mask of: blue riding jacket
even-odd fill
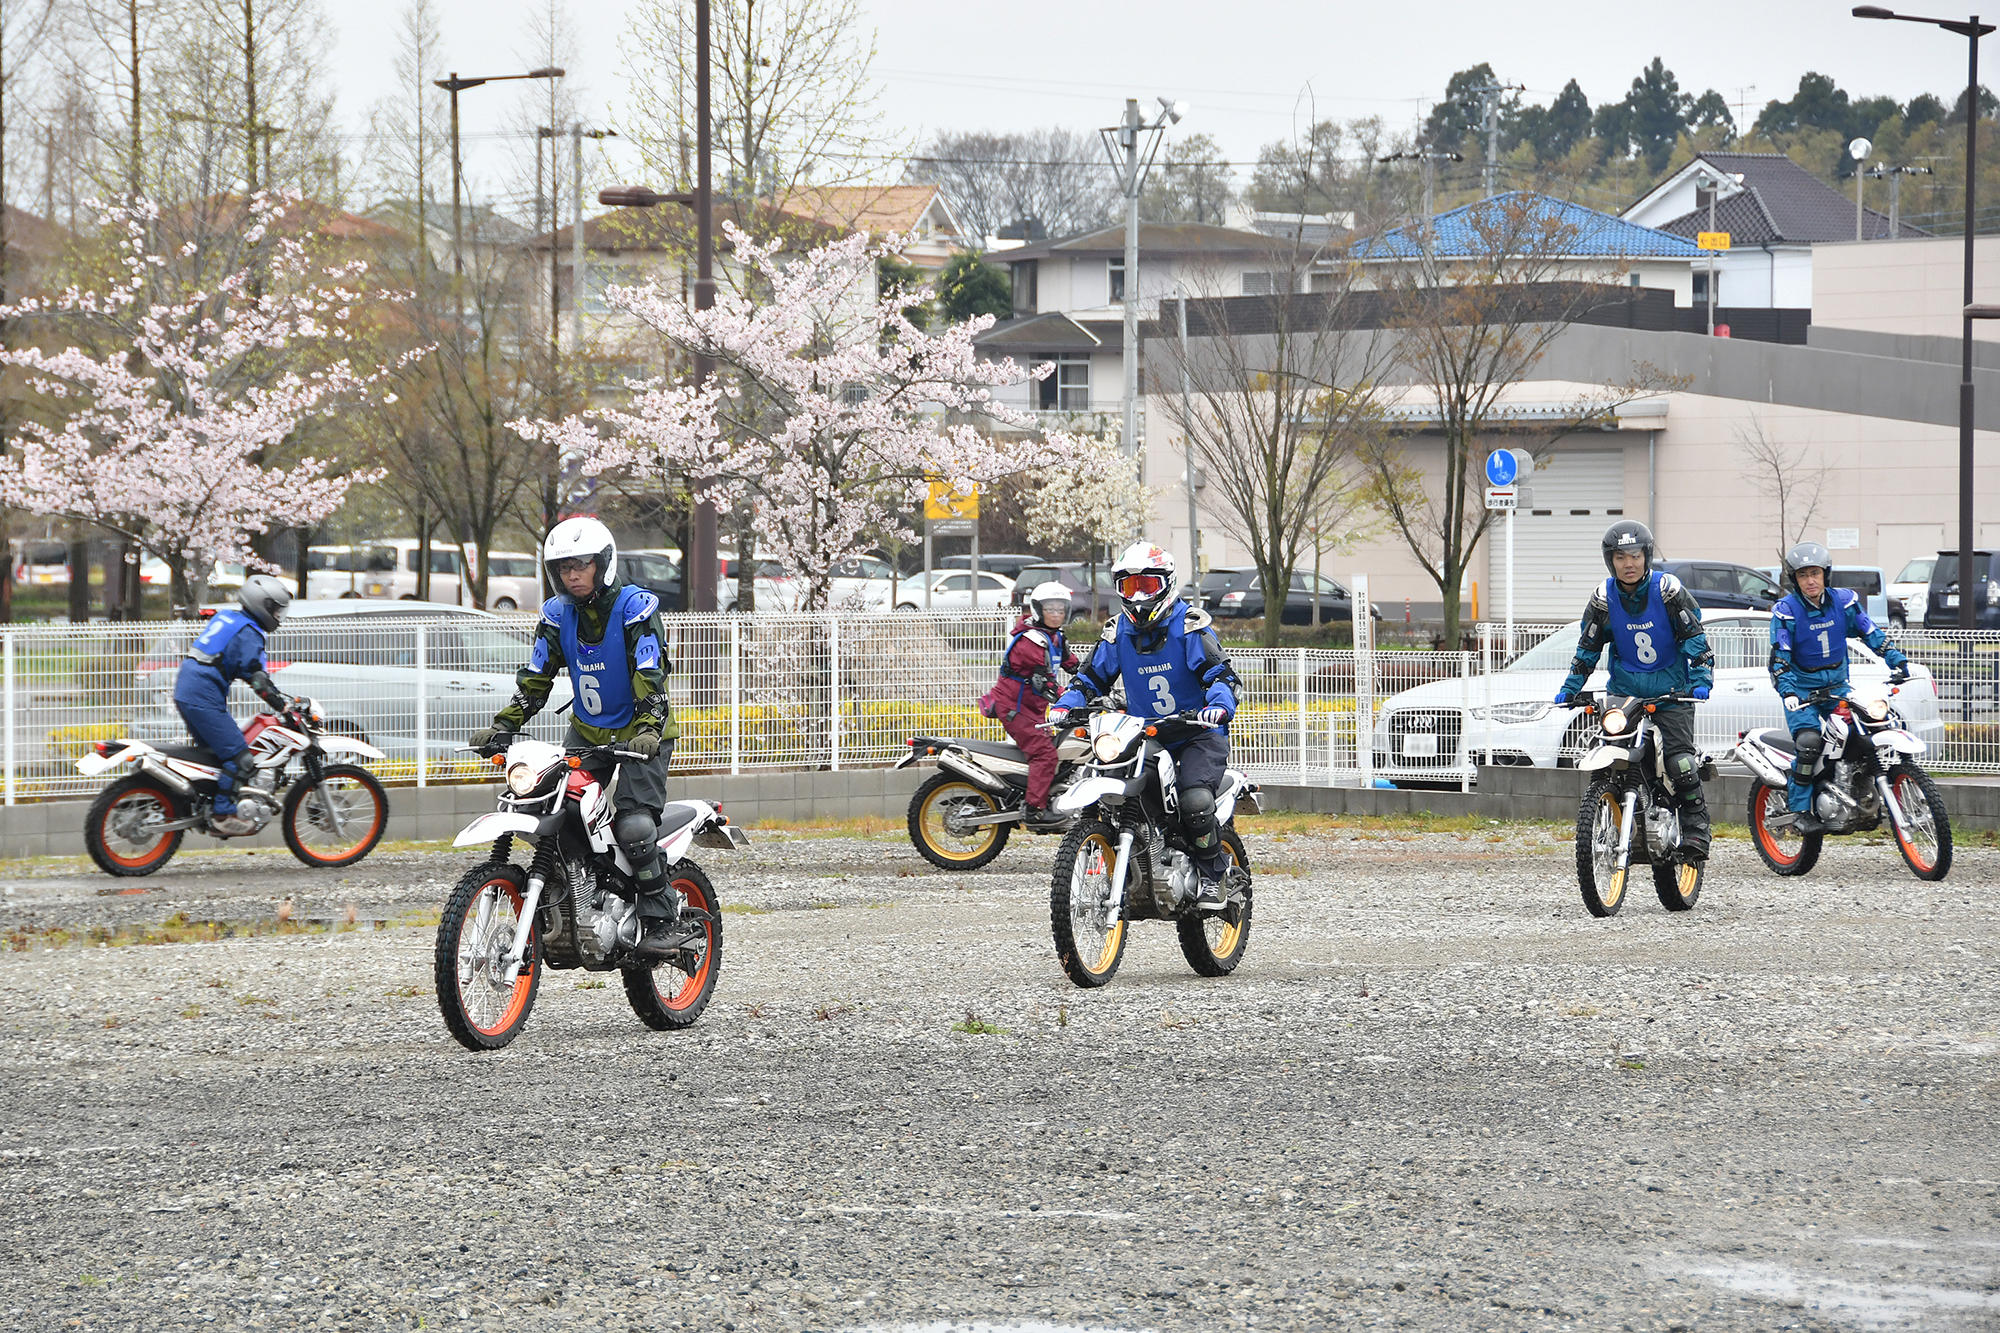
[[[1205,613],[1179,602],[1168,611],[1162,624],[1149,631],[1140,631],[1122,614],[1109,621],[1090,659],[1055,706],[1072,709],[1093,698],[1109,693],[1115,683],[1124,681],[1128,711],[1136,715],[1161,717],[1211,707],[1221,708],[1232,720],[1238,706],[1235,688],[1239,682]]]
[[[1848,684],[1848,638],[1860,638],[1893,668],[1903,666],[1908,658],[1889,640],[1886,631],[1872,622],[1854,589],[1831,588],[1818,605],[1808,604],[1798,592],[1790,592],[1773,607],[1770,625],[1771,655],[1769,668],[1779,695],[1801,698],[1816,690]]]

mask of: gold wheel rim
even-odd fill
[[[1110,890],[1110,876],[1115,863],[1115,850],[1102,834],[1093,833],[1085,839],[1073,864],[1069,898],[1070,931],[1081,962],[1087,951],[1086,941],[1095,934],[1100,938],[1095,962],[1083,962],[1091,975],[1100,975],[1108,971],[1121,953],[1126,922],[1122,918],[1107,925],[1099,933],[1097,908],[1103,906]],[[1102,888],[1093,887],[1093,882],[1101,882]]]
[[[985,813],[997,812],[998,806],[990,796],[969,783],[957,782],[937,787],[927,797],[920,811],[920,825],[930,848],[948,860],[963,861],[974,859],[989,850],[998,835],[1000,825],[981,826],[971,838],[950,832],[945,823],[950,806],[971,803],[979,803]]]
[[[1601,900],[1607,908],[1616,906],[1622,899],[1627,871],[1623,869],[1617,869],[1612,872],[1607,889],[1601,895]]]
[[[1205,919],[1203,927],[1210,952],[1217,960],[1226,960],[1234,955],[1241,945],[1243,936],[1242,920],[1231,922],[1224,915],[1218,914]],[[1225,842],[1232,868],[1241,867],[1234,848]]]
[[[1609,887],[1599,892],[1602,900],[1608,907],[1618,901],[1623,892],[1623,872],[1617,868],[1617,841],[1622,806],[1608,789],[1602,797],[1593,826],[1593,869],[1597,878]]]

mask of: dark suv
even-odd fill
[[[1755,569],[1731,563],[1703,560],[1673,560],[1660,562],[1658,568],[1663,572],[1673,574],[1693,596],[1698,605],[1708,608],[1769,611],[1783,595],[1783,590],[1769,577]]]
[[[1070,619],[1087,618],[1101,620],[1119,611],[1119,603],[1107,563],[1096,566],[1094,588],[1092,584],[1092,566],[1081,562],[1043,562],[1023,566],[1017,575],[1012,598],[1015,605],[1023,608],[1034,588],[1044,582],[1053,581],[1063,584],[1073,592]]]
[[[1293,570],[1280,615],[1282,624],[1311,624],[1316,577],[1321,623],[1350,622],[1354,611],[1351,592],[1335,580],[1303,570]],[[1200,591],[1204,607],[1219,618],[1253,618],[1266,616],[1265,596],[1256,568],[1211,571],[1201,580]],[[1376,619],[1380,618],[1379,609],[1370,607]]]
[[[1927,590],[1922,622],[1925,629],[1957,629],[1960,623],[1959,552],[1938,552]],[[1973,553],[1973,622],[1976,629],[2000,628],[2000,584],[1996,584],[1993,552],[1976,549]]]

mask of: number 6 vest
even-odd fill
[[[1628,671],[1641,674],[1661,671],[1671,664],[1677,655],[1676,643],[1661,591],[1662,573],[1654,571],[1647,576],[1645,604],[1637,614],[1628,610],[1615,579],[1606,579],[1605,593],[1609,615],[1608,625],[1615,655]]]

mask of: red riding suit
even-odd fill
[[[981,701],[982,711],[1000,721],[1011,739],[1029,759],[1029,779],[1026,801],[1030,807],[1045,808],[1058,763],[1055,743],[1043,726],[1049,705],[1059,692],[1056,668],[1075,672],[1079,661],[1068,648],[1061,631],[1044,628],[1025,616],[1013,629],[998,681]]]

